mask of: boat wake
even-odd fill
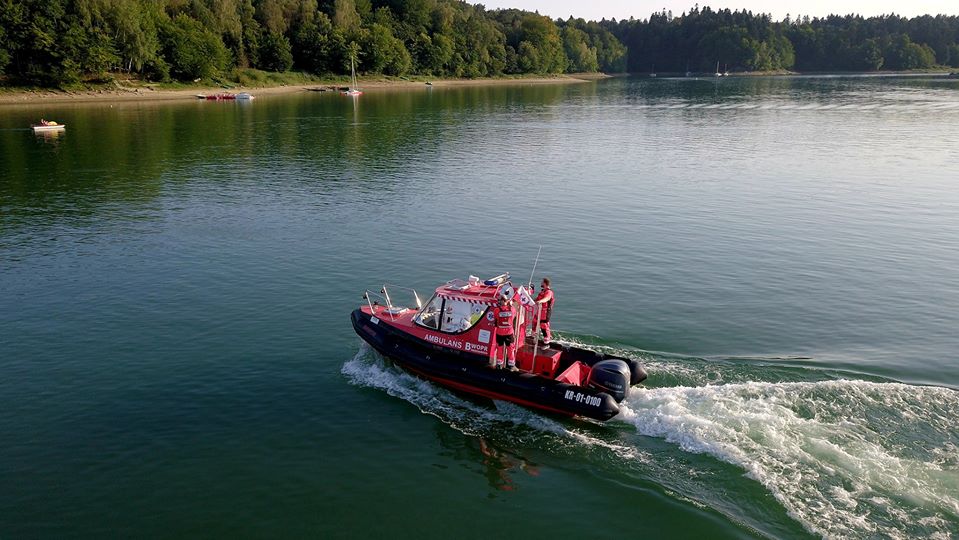
[[[688,452],[706,454],[745,469],[746,476],[761,483],[809,532],[832,538],[888,537],[903,538],[922,536],[949,538],[959,529],[959,417],[959,393],[945,388],[848,380],[804,382],[752,382],[693,387],[657,388],[631,394],[618,420],[634,425],[640,434],[664,439]]]
[[[343,365],[341,372],[354,384],[378,389],[408,402],[417,407],[422,413],[431,415],[463,434],[480,437],[492,437],[506,444],[529,445],[530,441],[530,430],[516,428],[533,428],[532,432],[543,439],[536,441],[538,447],[544,447],[554,452],[581,453],[584,447],[609,453],[618,460],[625,459],[643,461],[647,458],[639,449],[606,441],[590,434],[585,430],[573,428],[524,408],[507,402],[493,401],[494,407],[460,397],[454,393],[424,380],[419,379],[385,361],[364,342],[355,356]]]
[[[622,405],[622,412],[604,429],[548,418],[512,404],[495,402],[495,408],[469,401],[391,366],[365,346],[341,370],[354,384],[377,388],[406,401],[463,433],[476,436],[495,436],[505,444],[542,448],[550,452],[582,456],[583,448],[604,454],[587,456],[654,480],[676,496],[711,507],[748,526],[769,530],[761,517],[740,514],[729,506],[744,507],[744,502],[710,484],[718,480],[702,461],[666,463],[676,451],[653,458],[654,448],[664,444],[690,456],[709,456],[737,468],[768,491],[790,516],[811,533],[829,538],[910,537],[952,538],[959,529],[959,414],[959,392],[952,389],[856,379],[844,374],[796,366],[774,359],[704,360],[589,344],[590,348],[643,359],[653,384],[669,386],[634,390]]]

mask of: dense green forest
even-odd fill
[[[678,17],[662,12],[645,19],[586,21],[580,19],[556,20],[520,9],[493,10],[457,0],[0,0],[0,82],[60,87],[84,81],[108,80],[111,74],[124,73],[155,81],[229,78],[235,69],[252,68],[279,72],[295,70],[322,75],[348,73],[350,56],[356,58],[359,72],[371,74],[467,77],[595,71],[616,72],[675,71],[713,71],[716,61],[734,70],[862,71],[920,69],[938,65],[959,66],[959,16],[905,18],[893,16],[867,18],[852,16],[774,21],[767,15],[697,7]]]
[[[487,11],[484,7],[453,0],[0,0],[0,72],[9,82],[48,85],[65,85],[115,72],[131,72],[152,80],[213,78],[233,68],[256,68],[269,71],[299,70],[319,74],[341,74],[349,71],[349,57],[355,56],[360,72],[400,76],[408,74],[460,77],[485,77],[505,74],[597,71],[624,72],[626,48],[599,24],[576,19],[557,23],[542,15],[516,10]]]
[[[647,72],[655,65],[657,70],[678,72],[691,71],[713,72],[718,62],[732,70],[761,71],[779,70],[818,71],[862,71],[927,69],[938,65],[959,67],[959,16],[924,16],[908,19],[894,15],[866,18],[854,15],[813,18],[805,17],[774,22],[768,15],[697,7],[677,18],[666,12],[653,14],[648,20],[601,21],[601,26],[608,29],[628,47],[627,70],[634,72]]]

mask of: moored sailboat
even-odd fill
[[[355,56],[351,55],[350,59],[351,63],[351,83],[350,87],[346,90],[342,92],[343,95],[352,96],[360,96],[363,92],[358,89],[357,86],[355,68]]]

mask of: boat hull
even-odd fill
[[[488,398],[507,401],[543,411],[568,416],[580,416],[606,421],[619,413],[619,406],[613,397],[596,389],[568,384],[528,373],[489,368],[488,356],[448,348],[423,341],[357,308],[352,314],[351,319],[356,333],[382,355],[408,371],[448,388]]]

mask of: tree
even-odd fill
[[[181,14],[161,25],[160,33],[164,56],[169,61],[172,75],[182,80],[213,77],[225,68],[229,55],[220,37],[211,31],[206,29],[196,20],[184,14]]]
[[[237,62],[242,67],[255,66],[259,64],[259,39],[261,31],[260,26],[255,17],[256,12],[252,4],[251,0],[245,0],[240,8],[240,17],[242,28],[242,34],[240,46],[237,56]]]
[[[912,42],[908,36],[903,33],[891,39],[884,50],[884,56],[888,68],[896,70],[903,70],[920,69],[932,67],[935,63],[935,55],[931,48],[927,45],[920,45]]]
[[[124,1],[111,4],[111,8],[106,15],[114,35],[115,48],[120,60],[122,67],[128,71],[136,71],[141,72],[152,62],[156,62],[160,47],[157,31],[157,21],[160,17],[158,6],[134,1]]]
[[[366,55],[363,65],[367,70],[388,75],[402,75],[408,72],[412,63],[411,57],[403,42],[395,37],[387,26],[375,22],[370,28],[364,47]]]
[[[290,70],[293,64],[293,58],[291,50],[291,45],[288,39],[281,34],[274,32],[267,32],[260,43],[259,56],[259,67],[264,70],[282,72]]]
[[[758,50],[759,43],[751,39],[745,29],[741,27],[724,27],[704,35],[697,48],[714,56],[716,60],[735,69],[754,67],[757,63],[756,55],[764,53]],[[765,60],[763,58],[760,65],[764,65]]]
[[[569,67],[570,71],[579,72],[590,72],[597,71],[599,67],[597,56],[597,51],[595,47],[590,47],[588,43],[589,39],[588,35],[583,31],[571,26],[565,26],[561,32],[564,50],[569,62]]]
[[[543,63],[539,50],[530,41],[522,41],[517,52],[517,66],[521,72],[530,73],[536,72],[540,70]]]
[[[0,76],[4,75],[6,68],[11,62],[11,43],[8,37],[8,33],[5,29],[8,27],[10,16],[13,10],[9,4],[9,0],[5,1],[0,1]]]
[[[884,61],[882,50],[878,42],[874,39],[867,39],[863,44],[858,47],[856,52],[857,59],[857,63],[860,69],[867,71],[878,71],[883,67]]]
[[[301,26],[294,35],[293,46],[294,65],[301,69],[315,73],[336,73],[344,71],[344,65],[348,69],[348,59],[346,39],[342,31],[333,27],[332,21],[325,13],[319,12],[312,23]]]
[[[420,73],[436,75],[445,73],[446,70],[454,55],[454,42],[443,34],[437,33],[432,38],[424,32],[420,32],[415,38],[410,52],[413,58],[414,70]]]
[[[562,73],[566,69],[568,61],[563,48],[562,40],[556,26],[549,18],[535,14],[527,14],[522,19],[520,28],[523,41],[528,43],[531,48],[536,51],[537,62],[532,68],[523,71],[539,73]],[[523,56],[522,50],[519,56]]]
[[[335,0],[334,5],[334,9],[333,22],[336,27],[347,32],[356,30],[360,26],[361,20],[356,8],[356,4],[354,0]]]
[[[950,44],[947,49],[947,57],[945,61],[948,66],[955,67],[959,67],[959,44]]]

